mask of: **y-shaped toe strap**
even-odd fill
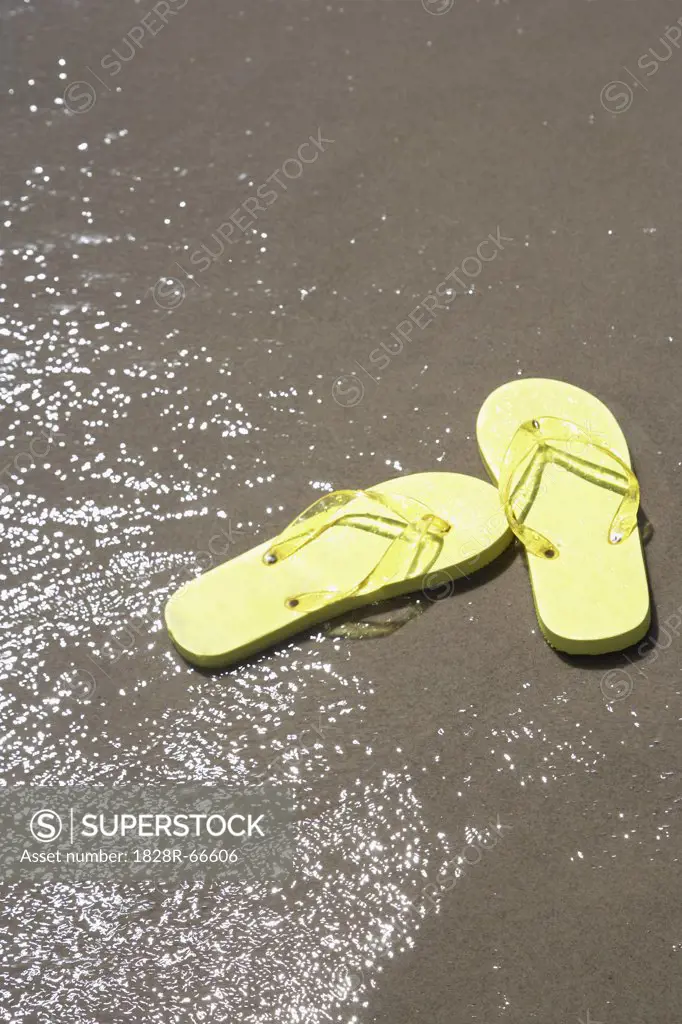
[[[596,440],[582,428],[573,422],[553,417],[543,417],[522,423],[514,435],[503,460],[499,480],[501,500],[511,529],[531,554],[548,558],[559,557],[558,548],[546,537],[523,522],[538,492],[545,466],[551,463],[560,466],[590,482],[622,494],[622,500],[608,529],[608,543],[618,544],[632,533],[636,526],[640,495],[639,484],[633,471],[621,457],[609,446]],[[564,446],[568,443],[599,451],[617,465],[618,471],[577,456]],[[521,498],[521,513],[517,514],[518,505]]]
[[[442,545],[442,538],[452,526],[417,499],[370,490],[342,490],[325,495],[302,513],[280,534],[263,557],[265,565],[274,565],[292,556],[332,527],[347,526],[365,530],[391,539],[391,543],[375,565],[357,584],[347,590],[330,589],[291,596],[286,601],[287,607],[304,612],[377,588],[395,578],[406,579],[419,571],[426,572],[436,559]],[[376,512],[354,512],[346,506],[360,498],[368,499],[378,508]]]

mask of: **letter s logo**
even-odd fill
[[[62,831],[63,825],[61,818],[57,813],[48,809],[42,809],[34,814],[31,819],[30,826],[30,830],[34,838],[39,842],[45,843],[52,842],[58,838]]]

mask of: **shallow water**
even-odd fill
[[[601,89],[655,43],[671,19],[669,4],[608,1],[569,6],[559,0],[458,3],[440,15],[415,0],[264,0],[248,5],[197,0],[149,6],[61,0],[50,5],[12,3],[0,7],[3,164],[0,185],[3,621],[1,644],[3,778],[32,784],[262,779],[295,787],[301,821],[295,871],[285,882],[156,891],[99,885],[4,889],[2,1019],[17,1024],[342,1022],[582,1020],[673,1020],[678,1009],[682,919],[672,894],[679,871],[680,640],[671,624],[682,605],[676,573],[680,531],[677,78],[682,55],[674,53],[616,114],[600,103]],[[323,491],[436,468],[484,475],[474,437],[475,414],[492,387],[518,375],[559,376],[596,392],[618,415],[630,441],[654,533],[647,555],[660,627],[645,652],[592,660],[560,659],[538,635],[523,560],[510,555],[466,584],[414,607],[401,629],[362,641],[356,627],[304,636],[228,673],[198,674],[174,654],[161,623],[166,598],[191,576],[275,533]],[[501,232],[501,249],[429,326],[395,331],[448,274]],[[447,890],[436,879],[454,857],[462,871]]]

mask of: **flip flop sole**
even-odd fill
[[[511,534],[495,488],[483,480],[459,474],[440,472],[404,476],[375,486],[371,490],[419,500],[452,525],[428,571],[392,581],[371,592],[355,595],[305,613],[286,605],[292,594],[329,590],[330,583],[342,593],[354,587],[380,559],[387,548],[387,538],[362,530],[336,525],[278,564],[268,565],[262,559],[273,543],[269,540],[192,580],[171,597],[165,608],[166,625],[175,646],[188,661],[204,667],[225,667],[309,628],[355,608],[431,586],[441,586],[448,576],[454,579],[466,576],[488,564],[512,542]],[[353,515],[361,515],[373,507],[361,496],[348,507]]]
[[[602,654],[624,649],[644,637],[650,625],[650,599],[640,535],[637,528],[619,544],[609,544],[609,526],[622,496],[554,463],[544,467],[539,489],[525,523],[552,541],[560,556],[549,560],[529,553],[527,559],[538,620],[545,638],[557,650],[572,654]],[[507,383],[489,395],[481,409],[477,420],[477,436],[481,455],[492,480],[497,483],[508,446],[521,424],[549,417],[573,422],[598,442],[611,448],[628,466],[632,466],[626,440],[613,414],[601,401],[582,389],[556,380],[528,379]],[[570,453],[570,441],[556,447]],[[601,459],[600,466],[607,469],[608,459]]]

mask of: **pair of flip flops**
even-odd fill
[[[308,508],[279,535],[191,581],[171,597],[164,613],[172,642],[188,661],[206,667],[226,666],[351,609],[422,589],[435,579],[466,577],[491,562],[517,537],[526,550],[536,612],[544,636],[554,649],[572,654],[601,654],[629,647],[646,635],[650,621],[649,591],[638,524],[639,488],[623,433],[609,409],[591,394],[567,383],[542,378],[510,382],[489,395],[478,416],[477,435],[482,459],[496,487],[471,476],[444,472],[422,473],[390,480],[365,491],[345,490],[328,493]]]

